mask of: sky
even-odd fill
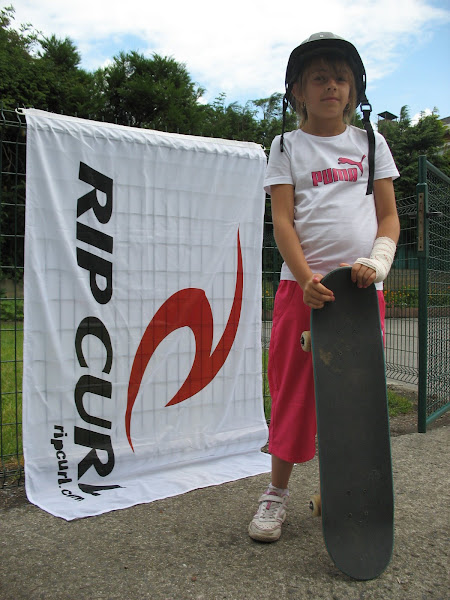
[[[120,51],[128,52],[134,50],[150,58],[153,53],[172,58],[185,65],[193,81],[206,90],[202,100],[210,103],[222,93],[226,93],[226,104],[234,102],[244,105],[248,101],[267,97],[276,92],[284,92],[285,71],[290,52],[311,34],[320,31],[331,31],[352,42],[358,49],[367,72],[367,96],[373,108],[372,120],[376,121],[378,112],[388,111],[398,116],[402,106],[407,105],[412,118],[437,108],[441,117],[450,117],[450,0],[297,0],[230,0],[218,4],[207,0],[61,0],[1,0],[1,8],[12,4],[16,12],[16,26],[29,22],[46,37],[54,34],[59,38],[71,38],[81,55],[81,67],[90,71],[106,66]]]

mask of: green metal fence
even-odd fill
[[[419,182],[417,186],[417,245],[419,280],[419,311],[418,352],[419,375],[418,379],[419,395],[419,432],[425,432],[427,425],[450,408],[450,179],[428,162],[425,156],[420,156],[419,161]]]
[[[446,411],[450,404],[450,180],[426,160],[425,156],[419,160],[418,195],[396,199],[401,226],[401,233],[393,266],[384,286],[386,306],[386,375],[392,381],[407,384],[418,391],[418,432],[425,432],[427,425]],[[271,314],[281,263],[273,237],[271,221],[265,223],[263,258],[263,353],[265,411],[268,417],[270,406],[270,395],[267,382],[267,351],[270,338]],[[419,202],[424,193],[423,207]]]
[[[266,210],[264,228],[262,262],[262,342],[263,364],[263,394],[265,415],[268,421],[270,417],[271,400],[267,377],[268,357],[268,352],[271,332],[274,300],[279,281],[281,266],[283,261],[276,245],[273,234],[273,228],[270,214],[270,210]],[[267,198],[266,205],[269,201]]]
[[[397,199],[397,206],[401,227],[401,232],[397,248],[396,255],[392,268],[384,284],[384,294],[386,305],[386,319],[385,323],[386,333],[385,343],[386,351],[386,369],[387,377],[399,382],[417,385],[418,379],[418,295],[419,285],[418,281],[417,238],[416,198],[413,196]]]
[[[426,431],[426,424],[449,408],[450,384],[449,380],[450,258],[449,251],[450,229],[450,180],[422,158],[417,198],[406,198],[398,201],[402,231],[395,262],[385,285],[385,295],[387,306],[387,321],[386,356],[388,377],[419,386],[419,431]],[[22,116],[14,111],[4,110],[0,107],[0,324],[0,487],[8,480],[20,481],[23,473],[22,432],[22,368],[25,193],[26,163],[26,125]],[[274,242],[270,211],[267,212],[264,228],[262,308],[263,390],[266,417],[270,416],[270,395],[267,380],[267,362],[272,320],[273,305],[282,261]]]
[[[0,108],[0,275],[1,279],[0,284],[0,487],[8,479],[12,478],[20,482],[23,472],[22,433],[22,369],[23,335],[23,283],[24,261],[25,185],[26,161],[26,127],[23,118],[14,111],[7,111]]]

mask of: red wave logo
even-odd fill
[[[213,317],[211,307],[204,291],[196,288],[189,288],[181,290],[172,295],[157,311],[145,331],[134,359],[129,381],[127,407],[125,418],[126,433],[130,446],[134,450],[131,439],[130,428],[132,410],[138,394],[144,373],[149,362],[158,345],[172,332],[183,327],[189,327],[194,334],[196,345],[196,353],[190,373],[179,390],[166,406],[174,405],[190,398],[203,389],[212,381],[225,362],[233,344],[239,324],[242,303],[243,281],[243,267],[239,231],[237,238],[237,272],[234,299],[225,330],[214,351],[211,353],[213,337]]]

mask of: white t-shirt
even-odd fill
[[[284,152],[280,152],[280,135],[273,139],[264,184],[265,191],[270,194],[270,185],[289,184],[294,185],[294,226],[309,266],[314,273],[326,274],[344,262],[352,265],[358,257],[368,257],[372,249],[378,227],[373,194],[366,196],[368,177],[368,143],[366,131],[349,125],[342,134],[331,137],[322,137],[308,134],[299,129],[284,134]],[[399,174],[386,141],[381,134],[375,131],[375,168],[374,179],[397,178]],[[284,262],[281,272],[281,279],[296,280]],[[377,284],[377,288],[382,289],[382,284]]]

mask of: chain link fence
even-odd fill
[[[418,353],[419,375],[418,379],[419,401],[418,428],[420,432],[425,432],[428,424],[447,411],[450,407],[450,179],[426,160],[426,156],[420,156],[419,161],[419,182],[417,186],[417,239],[419,275],[419,306]]]
[[[426,162],[421,191],[424,195],[423,206],[414,197],[397,200],[402,229],[396,259],[385,286],[385,296],[387,308],[386,331],[386,366],[389,378],[419,386],[419,430],[425,431],[427,423],[448,408],[450,392],[449,372],[450,266],[449,248],[450,240],[450,180]],[[22,116],[14,111],[3,110],[0,106],[0,324],[0,487],[8,480],[21,481],[23,474],[22,429],[23,303],[25,201],[26,162],[26,124]],[[267,210],[264,228],[262,298],[263,393],[266,417],[270,417],[270,395],[267,378],[268,351],[272,322],[273,305],[282,262],[274,240],[269,210]],[[422,251],[418,250],[419,229],[422,221],[424,226],[422,234],[425,240]]]
[[[386,354],[386,371],[387,377],[399,382],[408,383],[417,386],[418,380],[418,328],[419,276],[417,252],[417,209],[415,196],[397,199],[397,207],[401,228],[395,259],[390,272],[384,284],[384,296],[386,304],[386,340],[385,344]]]
[[[26,160],[26,125],[24,119],[14,111],[7,111],[0,108],[0,279],[0,488],[8,478],[20,481],[23,474],[22,429],[23,303],[25,200]]]
[[[384,284],[384,294],[386,305],[386,375],[392,381],[407,384],[418,392],[419,401],[418,416],[418,431],[425,432],[427,425],[446,411],[450,404],[450,180],[421,156],[419,168],[419,183],[423,178],[427,196],[427,206],[421,209],[418,203],[418,195],[396,199],[401,226],[401,232],[395,259],[389,275]],[[270,416],[270,395],[267,379],[267,360],[271,326],[271,313],[282,261],[276,248],[271,221],[267,219],[265,225],[263,257],[263,348],[264,400],[266,416]],[[420,234],[420,213],[422,209],[424,229]],[[421,239],[426,251],[419,251]],[[425,160],[426,168],[421,166]]]

